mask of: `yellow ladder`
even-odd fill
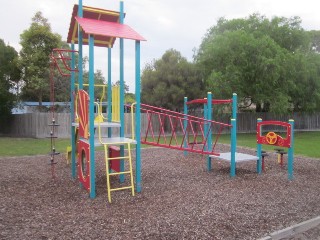
[[[127,156],[119,157],[112,157],[114,158],[109,157],[108,146],[107,144],[104,144],[105,157],[106,169],[107,189],[108,193],[108,200],[111,204],[111,192],[114,191],[129,189],[131,189],[132,193],[132,196],[134,196],[134,186],[132,168],[131,148],[130,143],[124,143],[119,145],[122,145],[127,144],[127,148],[128,154]],[[122,187],[116,188],[111,188],[110,180],[110,176],[118,175],[122,175],[120,174],[130,174],[130,184],[131,185]],[[129,165],[129,169],[128,171],[118,172],[110,172],[109,165],[109,161],[112,160],[116,160],[114,159],[119,159],[128,160]]]

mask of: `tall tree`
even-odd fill
[[[37,12],[32,19],[31,26],[20,35],[20,43],[22,47],[20,54],[21,57],[20,62],[23,74],[23,80],[25,81],[25,85],[22,91],[22,98],[26,100],[37,100],[41,106],[43,100],[49,100],[49,93],[50,89],[49,84],[50,84],[49,77],[50,54],[54,48],[60,47],[62,43],[61,36],[52,32],[51,27],[47,19],[43,17],[42,12]]]
[[[124,89],[125,93],[128,93],[129,91],[129,87],[126,83],[125,81],[124,83]],[[112,85],[114,86],[120,86],[120,80],[119,80]]]
[[[147,65],[142,72],[141,81],[142,92],[141,97],[143,102],[153,105],[168,108],[174,110],[181,109],[183,105],[183,101],[186,96],[191,99],[202,97],[204,86],[200,75],[195,65],[187,61],[187,59],[181,56],[180,52],[173,49],[170,49],[165,52],[161,58]]]
[[[0,126],[6,123],[11,114],[11,111],[15,103],[15,96],[14,89],[20,79],[21,70],[18,67],[17,62],[18,54],[14,48],[8,45],[7,46],[1,38],[0,41]]]
[[[288,18],[275,17],[270,20],[258,14],[254,14],[245,19],[238,19],[228,20],[221,18],[216,25],[209,29],[202,42],[195,58],[202,70],[207,88],[217,96],[224,97],[231,96],[232,92],[236,92],[240,96],[241,102],[244,106],[256,106],[257,111],[285,112],[289,109],[300,109],[309,106],[308,110],[319,108],[320,106],[312,103],[319,97],[320,89],[318,88],[319,76],[315,69],[319,68],[319,59],[314,56],[317,42],[316,34],[313,34],[314,44],[310,51],[311,41],[310,34],[301,28],[301,21],[299,17]],[[303,91],[304,98],[311,94],[313,98],[302,102],[300,97]],[[313,65],[307,65],[311,60]],[[316,87],[311,90],[310,86]],[[306,90],[310,89],[308,94]]]

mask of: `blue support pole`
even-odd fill
[[[291,126],[291,145],[289,149],[288,150],[288,179],[291,180],[293,179],[293,175],[294,157],[294,120],[290,118],[289,123]]]
[[[140,136],[141,129],[141,125],[140,100],[141,96],[140,95],[141,90],[140,85],[140,41],[136,41],[135,44],[135,54],[136,58],[135,73],[135,88],[136,102],[135,123],[135,138],[137,142],[136,149],[136,190],[137,192],[141,192],[142,188],[141,181],[141,134]]]
[[[111,54],[112,52],[110,46],[108,49],[108,75],[107,92],[107,114],[108,122],[111,122],[112,118],[112,103],[111,105],[112,97],[112,83],[111,66]],[[112,135],[111,128],[108,128],[108,136],[110,139]]]
[[[207,120],[211,121],[212,119],[212,94],[213,93],[209,92],[207,94]],[[207,142],[208,150],[211,151],[212,149],[212,128],[209,127],[208,130],[208,137]],[[211,171],[212,166],[211,162],[211,158],[208,154],[207,159],[207,170],[210,171]]]
[[[257,173],[260,174],[262,173],[262,144],[257,144],[257,156],[259,159],[257,161]],[[263,119],[259,118],[257,120],[258,124],[260,122],[262,122],[262,120]]]
[[[236,175],[236,161],[235,156],[236,152],[237,140],[237,94],[233,93],[232,104],[232,116],[231,123],[232,127],[231,132],[231,161],[230,172],[230,176],[233,177]]]
[[[75,103],[74,105],[75,101],[74,95],[75,91],[75,72],[73,71],[71,71],[71,88],[70,92],[71,106],[70,105],[71,112],[71,167],[72,177],[75,178],[76,176],[76,155],[75,157],[76,143],[75,135],[76,129],[74,125],[73,127],[73,123],[75,122],[75,112],[74,114],[75,108],[74,109]],[[75,47],[73,42],[72,41],[71,48],[72,52],[71,53],[71,69],[74,70],[75,68],[75,52],[74,54]]]
[[[83,33],[82,33],[80,25],[78,24],[78,61],[78,79],[79,89],[83,89],[83,70],[82,66],[83,56]],[[78,16],[80,17],[83,17],[83,9],[82,0],[79,0],[78,12]]]
[[[236,123],[236,119],[233,119],[232,117],[231,122],[232,127],[231,132],[231,161],[230,172],[230,176],[233,177],[236,175],[236,163],[235,159],[236,147],[236,127],[237,127]]]
[[[187,130],[187,126],[188,122],[187,122],[188,120],[186,115],[188,114],[188,107],[186,103],[187,103],[188,99],[187,97],[184,97],[184,115],[185,113],[183,125],[184,125],[184,129],[185,133]],[[185,134],[184,145],[185,150],[188,146],[188,141],[187,136],[188,138],[187,134]],[[188,152],[186,151],[184,151],[184,156],[187,156],[188,154]]]
[[[121,123],[120,132],[120,137],[124,137],[124,128],[125,124],[124,113],[124,39],[120,37],[120,125]],[[120,1],[120,23],[123,24],[124,20],[124,5],[123,1]],[[123,172],[124,170],[124,159],[120,160],[120,171]],[[120,156],[123,157],[124,155],[124,147],[122,144],[120,147]],[[120,178],[120,182],[124,182],[125,180],[125,175],[121,173]]]
[[[232,117],[233,119],[237,119],[237,94],[235,93],[233,93],[232,102]]]
[[[208,119],[208,107],[207,103],[204,103],[204,119]],[[208,125],[205,121],[204,126],[204,136],[207,136],[208,130]],[[206,146],[208,145],[204,146],[204,150],[208,150],[208,146]],[[206,100],[208,99],[206,98],[205,98]]]
[[[94,36],[90,35],[89,36],[89,99],[90,97],[89,106],[89,128],[90,136],[89,135],[90,152],[90,198],[95,198],[96,195],[95,190],[95,161],[94,140],[94,89]]]

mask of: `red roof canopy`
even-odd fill
[[[91,19],[76,17],[77,22],[79,23],[83,30],[86,34],[91,34],[95,35],[112,37],[129,39],[145,41],[145,39],[131,28],[127,25],[114,22],[110,22]]]
[[[67,42],[70,43],[73,41],[74,43],[78,43],[78,22],[83,31],[83,44],[88,44],[88,35],[90,34],[94,35],[95,41],[95,46],[112,47],[114,43],[116,38],[121,38],[128,39],[145,41],[145,39],[130,27],[127,25],[119,23],[120,13],[113,11],[83,6],[83,18],[77,16],[78,9],[78,5],[74,5],[68,36]]]

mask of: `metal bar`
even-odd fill
[[[110,189],[110,191],[116,191],[121,190],[130,189],[133,187],[131,186],[128,186],[119,188]],[[110,174],[109,173],[109,175],[110,175]]]
[[[75,152],[76,148],[76,141],[75,137],[76,127],[71,124],[71,169],[72,177],[75,178],[76,176],[76,156]],[[73,72],[71,72],[71,89],[70,93],[71,103],[71,123],[75,121],[75,98],[74,94],[75,90],[75,73]],[[72,41],[71,48],[72,52],[71,53],[71,68],[75,68],[75,59],[74,44]]]
[[[291,130],[290,134],[291,140],[291,144],[288,150],[288,179],[291,180],[293,179],[293,173],[294,155],[294,120],[290,118],[289,123],[291,126]]]
[[[108,160],[112,160],[123,159],[127,159],[130,157],[126,156],[122,156],[124,157],[120,157],[108,158]]]
[[[95,198],[96,195],[95,190],[95,160],[94,139],[94,98],[94,46],[94,37],[93,35],[89,35],[89,95],[90,99],[89,104],[89,129],[90,135],[89,139],[90,147],[90,198]]]
[[[207,108],[207,118],[208,120],[212,120],[212,94],[213,93],[209,92],[207,94],[207,101],[208,99]],[[210,124],[210,128],[208,130],[207,143],[207,147],[208,151],[212,151],[211,146],[212,142],[211,144],[212,138],[211,140],[212,134],[212,124]],[[207,170],[210,171],[211,171],[212,164],[211,163],[211,157],[209,156],[207,156]]]
[[[130,171],[126,171],[122,172],[119,172],[109,173],[109,176],[117,175],[124,174],[130,174]],[[109,157],[109,159],[110,159],[110,158]]]
[[[124,39],[120,38],[120,87],[120,125],[121,123],[120,132],[120,137],[124,137],[124,128],[125,124],[124,113]],[[123,1],[120,1],[120,20],[119,18],[120,24],[124,24],[124,5]],[[124,146],[120,146],[120,156],[124,156]],[[124,169],[124,161],[120,160],[120,170],[123,171]],[[125,177],[124,175],[120,175],[120,181],[121,183],[125,181]]]
[[[108,122],[111,122],[112,120],[112,76],[111,72],[112,73],[111,69],[112,65],[111,59],[112,53],[110,46],[108,49],[108,77],[107,94],[107,103],[108,101],[107,110],[107,114]],[[108,128],[108,137],[111,138],[112,136],[112,129],[110,128]]]
[[[142,111],[148,111],[156,114],[163,115],[167,115],[171,114],[176,117],[179,118],[185,119],[186,117],[191,121],[202,121],[203,123],[208,122],[216,124],[221,125],[228,127],[231,127],[231,124],[228,124],[202,118],[189,115],[187,115],[169,110],[161,108],[155,107],[149,105],[143,104],[140,105],[143,106],[148,106],[152,109],[151,110],[147,108],[141,108]],[[157,110],[159,111],[156,111]]]
[[[169,146],[165,144],[159,144],[154,142],[142,141],[141,142],[142,144],[146,144],[149,145],[162,147],[171,149],[180,150],[185,150],[185,151],[197,153],[207,155],[211,155],[220,156],[220,153],[216,152],[208,151],[204,151],[200,149],[192,149],[188,148],[184,149],[178,146]]]

